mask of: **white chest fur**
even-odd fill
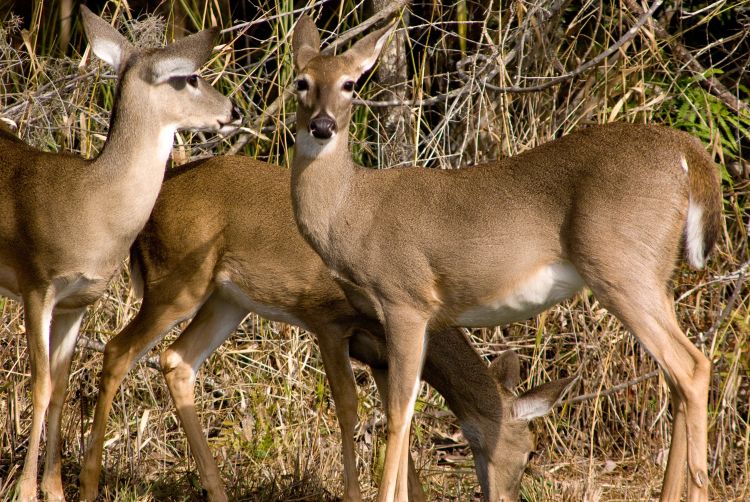
[[[566,262],[547,265],[521,283],[513,290],[483,304],[472,307],[461,313],[456,320],[457,325],[469,327],[482,327],[502,325],[521,320],[527,319],[570,297],[583,287],[584,283],[577,271],[571,264]]]

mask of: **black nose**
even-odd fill
[[[240,108],[235,104],[233,104],[232,107],[231,113],[231,117],[233,121],[240,120],[242,117],[242,113]]]
[[[329,139],[336,131],[336,123],[330,116],[318,116],[311,121],[310,126],[310,131],[315,138],[322,139]]]

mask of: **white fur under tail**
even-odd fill
[[[689,263],[694,267],[698,269],[704,268],[705,260],[703,226],[703,208],[691,199],[689,203],[685,230],[686,234],[686,252]]]

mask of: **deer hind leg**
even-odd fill
[[[48,501],[60,501],[64,500],[61,472],[61,454],[60,435],[63,407],[68,385],[69,372],[78,332],[85,309],[66,312],[54,311],[51,325],[50,348],[51,399],[48,409],[46,451],[46,462],[41,487]]]
[[[16,497],[19,502],[37,501],[37,465],[43,424],[51,397],[52,388],[49,353],[50,327],[51,317],[54,305],[51,289],[31,291],[23,295],[26,333],[31,366],[32,398],[33,413],[28,448],[22,473],[16,488]]]
[[[656,360],[664,372],[672,391],[673,415],[673,434],[668,463],[663,482],[662,501],[679,501],[682,490],[682,478],[686,459],[689,473],[688,498],[691,502],[708,501],[707,452],[707,412],[710,366],[708,359],[693,345],[679,327],[674,312],[672,301],[663,281],[648,280],[649,274],[635,271],[632,276],[640,278],[637,286],[629,279],[613,282],[609,280],[607,288],[597,285],[597,279],[589,282],[595,294],[608,310],[617,316]]]
[[[337,326],[326,326],[317,331],[319,344],[326,374],[336,408],[336,413],[342,436],[342,449],[344,472],[344,500],[348,502],[358,502],[362,500],[360,491],[356,459],[354,436],[357,419],[357,408],[358,400],[356,390],[356,384],[349,356],[349,344],[344,330]]]
[[[103,447],[107,421],[115,395],[123,379],[137,361],[141,358],[176,324],[192,315],[200,303],[199,299],[184,295],[162,295],[147,293],[140,310],[134,319],[119,333],[106,344],[103,363],[99,381],[99,392],[95,409],[92,428],[80,476],[80,500],[96,501],[102,461]],[[157,299],[163,297],[164,301],[160,303]]]
[[[408,460],[404,454],[407,453],[410,425],[420,382],[425,349],[427,320],[417,311],[408,308],[391,306],[384,309],[388,366],[388,384],[389,394],[386,409],[388,435],[383,476],[377,502],[405,501],[408,490]],[[396,492],[400,496],[396,500]]]
[[[412,457],[409,453],[407,447],[408,463],[408,498],[409,502],[426,502],[427,500],[421,485]],[[382,402],[384,406],[388,401],[389,397],[388,384],[388,373],[386,369],[371,368],[372,374]]]
[[[208,498],[213,502],[222,502],[227,500],[220,474],[210,450],[197,414],[195,408],[194,384],[197,370],[205,360],[210,355],[233,333],[248,311],[232,302],[222,298],[220,294],[214,293],[201,308],[195,317],[175,342],[161,354],[161,368],[194,457],[198,467],[202,483],[208,494]]]

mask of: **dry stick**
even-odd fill
[[[747,277],[747,269],[750,262],[746,262],[739,268],[739,273],[734,282],[734,290],[728,301],[716,321],[705,334],[705,340],[710,340],[714,335],[718,329],[724,322],[739,297],[739,293]],[[561,402],[561,404],[575,403],[607,396],[643,381],[654,377],[659,374],[660,370],[655,370],[621,384],[619,384],[604,391],[577,396]]]
[[[660,370],[654,370],[650,372],[618,385],[612,387],[604,391],[581,395],[560,402],[560,404],[570,404],[607,396],[625,389],[640,382],[657,376],[660,372]]]
[[[667,31],[655,18],[653,21],[655,35],[666,42],[671,49],[673,55],[687,68],[698,77],[698,81],[703,87],[737,113],[744,111],[750,111],[748,105],[740,100],[735,96],[718,80],[714,76],[705,77],[706,69],[694,58],[690,52],[671,35]],[[628,8],[636,14],[642,11],[634,0],[624,0]]]
[[[76,343],[78,347],[87,349],[102,353],[105,352],[106,345],[100,341],[83,336],[84,335],[79,335]],[[156,370],[161,371],[161,367],[157,356],[146,358],[146,366]]]
[[[739,268],[739,274],[735,280],[733,292],[729,300],[716,321],[705,334],[705,340],[707,341],[713,338],[719,326],[723,323],[739,297],[739,293],[747,277],[748,265],[750,261],[747,261]]]
[[[661,5],[664,0],[655,0],[649,9],[641,15],[635,24],[616,42],[599,55],[583,64],[569,73],[552,78],[541,84],[521,87],[513,86],[497,86],[487,83],[488,77],[483,78],[480,83],[487,88],[498,92],[517,93],[528,93],[541,91],[577,76],[591,69],[616,52],[626,43],[632,39],[638,31]],[[354,100],[358,104],[364,104],[371,107],[393,106],[406,104],[420,106],[429,105],[472,92],[472,86],[468,85],[441,95],[421,100],[413,100],[406,102],[395,100],[388,101]]]

